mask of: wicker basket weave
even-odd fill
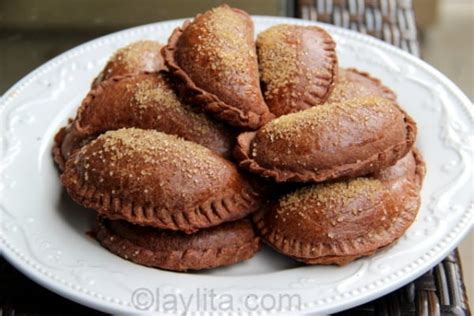
[[[456,250],[433,269],[421,277],[398,290],[372,302],[365,304],[336,315],[398,315],[402,316],[423,315],[429,316],[434,315],[470,315],[470,313],[463,281],[459,255]]]
[[[313,20],[332,24],[374,36],[385,41],[410,52],[419,57],[419,47],[415,19],[411,0],[320,0],[301,0],[297,2],[297,16],[304,19]]]

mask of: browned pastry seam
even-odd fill
[[[334,89],[336,82],[335,76],[337,78],[338,67],[333,67],[331,79],[330,78],[326,84],[317,83],[309,87],[304,96],[301,101],[306,107],[297,110],[299,111],[318,105],[323,104],[327,100]],[[316,93],[317,89],[314,89],[314,87],[327,87],[327,91],[325,95],[321,97]],[[289,111],[285,109],[284,113],[291,113],[296,111]],[[321,80],[325,80],[327,78],[317,77]],[[334,57],[334,62],[336,62],[336,57]]]
[[[375,253],[380,251],[386,248],[390,247],[390,243],[380,247],[376,249],[365,252],[360,253],[356,255],[333,256],[331,255],[325,256],[318,258],[303,258],[293,257],[295,260],[302,261],[308,264],[324,264],[322,265],[335,264],[341,266],[343,266],[359,258],[370,256],[374,255]],[[392,242],[396,241],[395,238]]]
[[[253,159],[249,158],[249,148],[253,139],[257,132],[253,131],[243,133],[238,136],[237,145],[234,151],[235,157],[240,161],[238,165],[264,177],[268,177],[272,178],[277,182],[293,181],[302,182],[316,181],[315,182],[343,177],[347,175],[355,165],[361,166],[360,162],[336,167],[338,168],[316,170],[318,171],[306,170],[302,172],[298,171],[291,171],[274,168],[270,169],[262,167]],[[413,120],[407,113],[400,109],[405,116],[406,132],[406,141],[402,143],[393,146],[380,153],[374,155],[365,161],[359,169],[363,170],[368,166],[373,165],[376,161],[380,160],[379,157],[393,157],[389,165],[393,165],[398,159],[398,153],[403,151],[408,152],[414,143],[416,135],[416,124]],[[361,174],[351,174],[353,177],[363,175]]]
[[[344,265],[360,257],[368,256],[389,245],[399,238],[408,229],[410,225],[406,225],[407,222],[412,223],[416,217],[418,209],[420,205],[420,198],[418,194],[416,207],[412,208],[407,208],[403,207],[399,215],[393,222],[389,229],[382,228],[374,235],[364,235],[356,240],[352,239],[335,239],[328,243],[320,243],[310,244],[288,236],[283,235],[271,230],[265,226],[264,220],[264,212],[261,211],[254,215],[254,222],[259,233],[267,244],[278,251],[286,253],[291,252],[294,259],[311,264],[331,264]],[[425,173],[425,165],[419,153],[414,149],[414,155],[416,163],[415,176],[416,186],[415,190],[420,190]],[[373,246],[374,239],[387,240],[383,245],[378,245],[375,249]],[[367,250],[361,253],[361,248]]]
[[[57,133],[54,138],[52,153],[53,154],[53,158],[56,163],[58,167],[61,172],[64,168],[65,162],[65,158],[63,157],[62,152],[60,147],[64,139],[65,135],[67,131],[66,127],[62,127]]]
[[[228,265],[242,261],[250,258],[261,248],[260,238],[256,237],[251,241],[243,244],[237,247],[230,245],[226,247],[202,249],[191,249],[154,252],[152,257],[146,260],[139,260],[138,255],[152,251],[142,246],[137,245],[131,241],[124,238],[108,230],[104,223],[99,220],[97,231],[97,238],[102,245],[113,253],[125,259],[144,265],[177,271],[181,271],[205,269],[213,268],[219,266]],[[193,262],[192,258],[200,258],[200,265],[196,266]]]
[[[337,57],[336,53],[331,50],[335,47],[334,42],[330,41],[326,39],[324,42],[325,46],[323,47],[325,51],[327,51],[332,60],[332,64],[335,65],[332,69],[332,76],[325,85],[319,84],[315,85],[321,87],[328,86],[326,94],[322,97],[318,96],[315,89],[310,88],[307,92],[314,98],[310,98],[307,94],[302,100],[308,107],[310,107],[324,103],[327,100],[334,89],[338,72],[337,61]],[[318,79],[323,80],[327,78],[318,77]],[[320,100],[316,99],[320,98]]]
[[[178,65],[174,55],[174,50],[180,37],[184,30],[191,22],[189,20],[184,22],[183,26],[174,30],[168,41],[168,45],[164,46],[161,51],[164,57],[166,67],[178,79],[176,83],[176,88],[183,92],[178,94],[186,97],[184,98],[189,100],[189,102],[193,102],[203,104],[205,109],[214,115],[230,123],[237,119],[241,125],[253,129],[258,128],[274,118],[274,115],[269,112],[261,115],[249,110],[246,114],[241,110],[231,106],[220,100],[217,96],[198,87],[181,67]],[[197,18],[202,14],[199,14],[195,17]],[[242,10],[234,9],[233,10],[241,11]]]
[[[69,194],[74,201],[88,208],[94,209],[103,216],[112,219],[123,219],[138,225],[147,225],[165,229],[177,230],[181,230],[187,233],[191,233],[201,228],[210,227],[222,222],[232,221],[242,218],[255,211],[257,205],[254,198],[259,195],[250,190],[244,190],[237,194],[216,196],[209,200],[204,202],[190,210],[176,210],[160,209],[150,206],[138,205],[119,197],[113,197],[107,192],[100,192],[94,185],[87,185],[81,182],[81,178],[75,171],[67,177],[60,177],[67,188]],[[233,217],[229,215],[235,213]]]
[[[417,185],[421,188],[426,172],[426,165],[423,159],[421,154],[418,149],[419,148],[413,147],[412,151],[416,166],[415,171],[415,177]]]

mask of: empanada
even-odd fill
[[[346,181],[313,185],[302,188],[281,197],[255,215],[256,226],[259,233],[266,242],[278,251],[308,264],[332,264],[343,265],[360,257],[371,255],[380,249],[389,245],[400,237],[413,222],[420,206],[419,192],[424,174],[424,165],[418,153],[416,160],[410,152],[404,159],[384,172],[386,176],[372,177],[362,177]]]
[[[171,73],[177,80],[177,87],[179,94],[192,102],[200,105],[207,111],[222,120],[235,126],[250,129],[255,129],[263,125],[273,117],[264,101],[260,88],[257,58],[253,35],[254,34],[253,23],[249,15],[243,11],[223,5],[196,16],[194,20],[185,22],[182,28],[175,29],[167,44],[162,50],[165,63]]]
[[[342,103],[325,104],[303,111],[282,116],[270,122],[258,131],[241,133],[238,138],[234,154],[240,162],[240,166],[254,173],[271,178],[278,182],[292,181],[297,182],[317,182],[344,177],[356,177],[374,172],[392,165],[410,150],[416,138],[416,123],[394,103],[384,98],[376,97],[355,99]]]
[[[258,35],[257,42],[257,48],[262,86],[265,100],[271,112],[277,116],[300,111],[324,103],[329,96],[334,87],[337,75],[338,65],[335,48],[336,44],[328,33],[320,27],[281,24],[271,27]]]
[[[163,230],[152,227],[145,227],[131,224],[121,220],[110,220],[102,218],[98,218],[96,237],[103,246],[113,253],[123,258],[142,265],[176,271],[199,270],[234,264],[250,258],[256,254],[260,248],[260,240],[255,234],[251,223],[247,220],[242,220],[226,223],[213,227],[201,230],[193,234]]]
[[[259,196],[244,177],[240,175],[233,164],[203,146],[166,134],[152,130],[145,130],[131,128],[106,132],[74,153],[67,161],[61,179],[70,196],[78,203],[88,208],[95,209],[100,215],[113,219],[123,219],[135,224],[154,226],[159,228],[183,231],[189,233],[225,222],[239,219],[256,210],[259,204]]]

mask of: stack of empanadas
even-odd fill
[[[246,12],[223,5],[195,17],[173,32],[166,47],[152,41],[140,41],[118,50],[97,77],[74,118],[56,134],[53,155],[62,173],[61,180],[70,195],[77,203],[98,212],[96,236],[101,244],[115,254],[139,264],[177,271],[204,269],[232,264],[252,257],[260,248],[260,238],[279,252],[308,264],[345,264],[360,257],[370,255],[396,241],[414,221],[420,205],[420,191],[425,169],[421,154],[415,149],[416,123],[397,103],[395,93],[367,73],[354,69],[339,68],[335,42],[327,32],[317,26],[277,25],[259,34],[255,43],[252,19]]]

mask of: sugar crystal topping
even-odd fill
[[[357,119],[356,115],[360,115],[356,110],[360,108],[370,109],[373,112],[377,113],[392,112],[391,102],[383,98],[377,97],[366,97],[364,98],[354,99],[346,102],[325,104],[325,105],[314,107],[303,111],[282,116],[270,122],[261,129],[260,133],[266,134],[268,138],[273,140],[282,139],[290,139],[299,135],[304,130],[314,131],[323,126],[333,126],[337,123],[335,120],[335,113],[341,113],[350,118]]]
[[[348,80],[346,73],[348,71],[340,68],[338,80],[336,85],[327,102],[345,100],[351,98],[355,96],[365,96],[371,94],[371,90],[361,83]]]
[[[326,51],[317,62],[308,63],[305,57],[312,52],[307,49],[314,49],[313,45],[305,45],[303,41],[304,33],[310,31],[318,34],[312,34],[312,40],[321,42],[318,46],[322,50],[330,49],[326,42],[330,38],[324,31],[317,27],[307,26],[300,26],[283,24],[274,26],[259,34],[257,41],[259,64],[261,79],[266,85],[265,97],[269,99],[273,98],[277,93],[288,93],[292,99],[300,99],[304,91],[296,91],[291,87],[298,84],[303,80],[308,85],[317,85],[321,84],[321,80],[328,80],[332,76],[334,52],[334,50]]]
[[[239,80],[235,74],[246,72],[249,60],[256,60],[256,52],[254,47],[249,45],[246,33],[242,26],[249,22],[243,16],[227,6],[220,6],[205,13],[195,21],[188,27],[196,29],[202,35],[198,35],[199,40],[193,50],[197,52],[196,57],[200,59],[207,59],[209,67],[215,76],[230,83],[234,80]],[[245,88],[245,82],[235,82],[244,86]]]
[[[98,159],[112,167],[124,162],[136,164],[139,161],[145,164],[163,167],[170,166],[181,172],[191,178],[197,175],[202,177],[206,176],[211,179],[216,179],[219,170],[216,170],[216,163],[220,163],[219,158],[214,155],[211,151],[204,147],[194,143],[186,141],[175,136],[166,134],[152,130],[144,130],[133,128],[127,128],[114,131],[109,131],[99,137],[91,143],[91,147],[96,149],[92,155],[96,154]],[[100,144],[100,148],[94,147],[96,143]],[[110,172],[114,173],[113,168]]]
[[[212,121],[203,113],[198,113],[192,110],[190,106],[182,103],[167,82],[162,78],[159,80],[149,77],[127,88],[134,93],[134,98],[136,102],[141,109],[145,109],[149,107],[158,107],[165,111],[169,111],[181,117],[184,117],[195,122],[189,126],[195,134],[205,136],[211,129],[216,128],[216,124]]]
[[[278,89],[292,83],[296,83],[298,71],[303,64],[298,57],[298,38],[293,41],[289,41],[292,35],[292,26],[288,25],[279,25],[272,27],[258,35],[257,42],[259,58],[259,65],[261,78],[267,85],[267,94],[276,93]]]
[[[110,62],[116,62],[120,63],[129,68],[133,68],[142,64],[144,56],[149,53],[155,52],[159,52],[162,45],[156,41],[146,40],[142,40],[130,44],[116,51],[116,53],[111,57]]]
[[[328,215],[332,215],[337,213],[337,208],[343,205],[347,205],[356,199],[365,198],[369,200],[373,200],[383,188],[382,184],[379,180],[371,178],[360,177],[353,180],[307,186],[297,190],[282,197],[279,202],[279,206],[277,212],[280,216],[288,218],[291,216],[299,216],[306,220],[310,214],[308,212],[322,212]],[[333,219],[335,223],[340,222],[344,219],[341,213]]]

